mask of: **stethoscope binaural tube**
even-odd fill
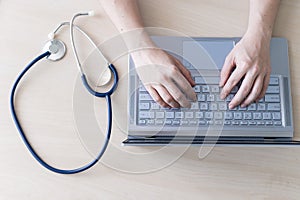
[[[108,145],[110,139],[112,126],[112,106],[110,97],[117,87],[118,81],[118,76],[117,71],[113,64],[109,64],[109,68],[113,74],[114,80],[112,88],[108,91],[104,93],[99,93],[92,89],[88,83],[88,81],[83,71],[81,77],[84,85],[89,92],[90,93],[95,96],[105,98],[107,103],[107,127],[105,140],[101,149],[96,158],[89,163],[81,167],[73,169],[61,169],[54,167],[50,165],[42,159],[34,149],[27,138],[23,130],[16,113],[14,101],[16,92],[18,85],[24,76],[28,71],[32,67],[39,61],[45,58],[50,58],[54,61],[61,59],[65,53],[65,47],[62,41],[54,39],[55,34],[61,26],[70,24],[67,22],[65,22],[60,24],[56,30],[50,35],[51,39],[46,45],[49,50],[35,58],[35,59],[28,64],[18,76],[14,83],[11,91],[10,100],[10,105],[12,117],[19,132],[27,148],[36,160],[43,166],[49,170],[56,173],[65,174],[73,174],[81,172],[86,170],[90,168],[96,164],[100,159],[103,155]],[[76,16],[75,14],[72,19],[70,25],[75,27],[87,37],[91,43],[95,46],[94,42],[91,39],[85,32],[78,27],[72,24]],[[76,52],[75,44],[73,48]],[[77,60],[80,64],[78,57]]]
[[[108,91],[104,93],[101,93],[97,92],[91,88],[85,75],[78,56],[77,51],[74,40],[74,26],[75,28],[74,22],[76,18],[76,17],[83,16],[93,16],[95,12],[91,11],[89,12],[78,13],[73,16],[70,22],[70,36],[71,44],[76,62],[79,70],[81,74],[81,78],[86,89],[93,95],[97,97],[101,97],[110,96],[115,90],[117,86],[118,82],[118,76],[117,71],[113,64],[109,64],[108,67],[113,74],[114,78],[114,82],[112,88]],[[101,53],[100,51],[91,39],[88,40],[99,50],[100,54]],[[89,38],[86,33],[87,38]],[[102,56],[105,58],[103,55]]]

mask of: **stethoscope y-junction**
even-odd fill
[[[43,49],[43,53],[32,60],[19,75],[15,81],[12,88],[10,98],[10,104],[12,116],[19,132],[26,146],[35,159],[43,166],[48,169],[54,172],[64,174],[71,174],[78,173],[84,171],[88,169],[97,163],[104,153],[108,145],[111,133],[112,125],[112,109],[111,96],[117,87],[118,81],[118,76],[117,71],[113,64],[112,64],[107,61],[107,66],[109,70],[106,70],[105,80],[103,84],[109,83],[113,77],[113,83],[111,88],[107,92],[101,93],[96,91],[89,85],[88,81],[78,57],[77,50],[74,41],[74,28],[83,34],[99,52],[101,55],[101,53],[97,46],[89,36],[86,32],[76,25],[74,25],[74,21],[77,17],[82,16],[94,16],[93,10],[89,12],[84,12],[75,14],[72,18],[70,22],[63,22],[52,32],[48,36],[50,40],[46,44]],[[30,143],[23,130],[17,115],[15,108],[15,98],[16,90],[20,82],[29,69],[33,66],[39,61],[45,58],[52,61],[57,61],[63,58],[66,52],[66,46],[62,41],[55,38],[57,32],[64,26],[69,26],[70,30],[70,35],[71,43],[75,58],[81,77],[84,86],[85,86],[89,93],[97,97],[105,98],[107,105],[107,118],[108,116],[106,134],[104,143],[100,151],[93,161],[81,167],[74,169],[59,169],[50,165],[43,160],[34,149]]]

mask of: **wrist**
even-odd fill
[[[248,38],[254,42],[258,42],[263,43],[266,45],[270,44],[270,42],[272,35],[272,31],[269,30],[262,27],[257,27],[253,28],[248,28],[245,34],[244,34],[243,38]]]
[[[153,48],[157,48],[145,29],[146,28],[136,28],[138,29],[134,29],[127,32],[122,33],[122,37],[127,47],[129,52],[134,52],[137,50]]]

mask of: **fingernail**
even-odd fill
[[[197,100],[197,95],[195,95],[193,99],[194,102],[198,101]]]
[[[220,97],[223,101],[225,97],[225,96],[222,92],[221,94]]]
[[[229,109],[233,109],[234,108],[232,104],[229,104]]]
[[[245,104],[241,104],[242,109],[243,108],[247,106]]]
[[[220,88],[221,87],[223,86],[222,81],[219,82],[219,83]]]

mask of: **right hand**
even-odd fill
[[[173,108],[186,107],[190,107],[191,105],[190,101],[196,101],[197,99],[196,95],[192,87],[196,84],[195,83],[191,76],[190,72],[184,67],[180,61],[167,53],[161,49],[157,48],[152,48],[150,49],[145,49],[141,50],[131,53],[138,74],[140,79],[149,93],[155,101],[163,107]]]

